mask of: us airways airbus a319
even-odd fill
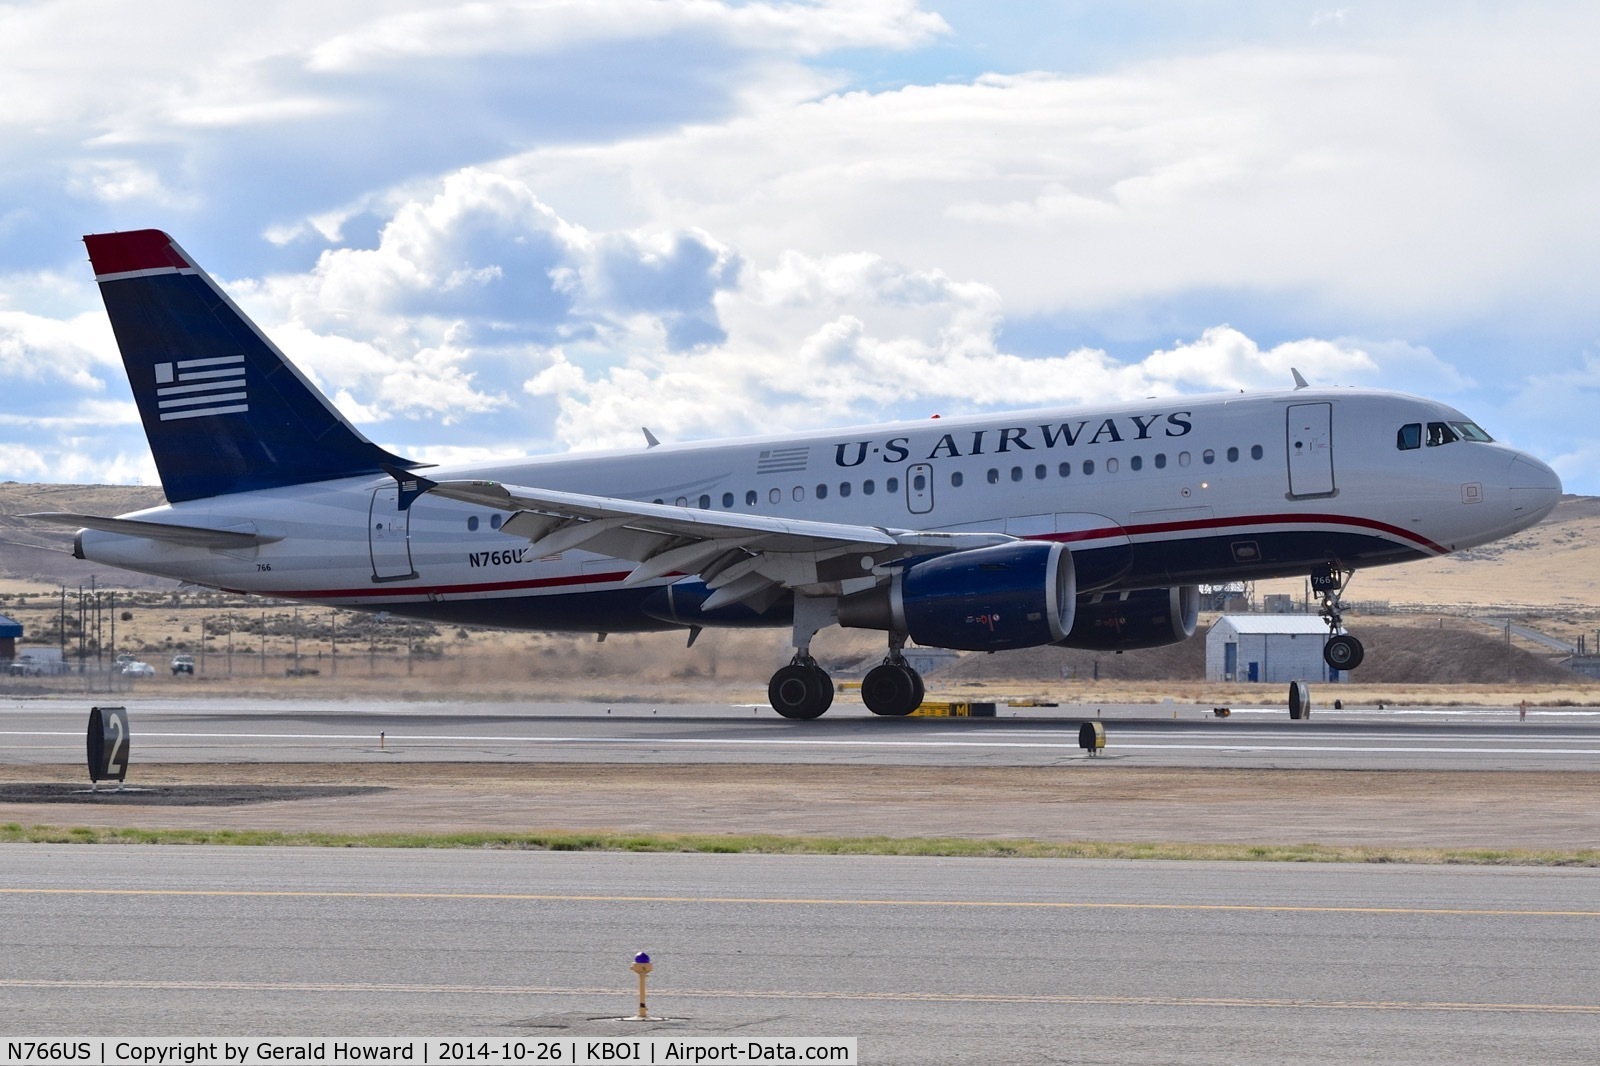
[[[1329,628],[1324,659],[1336,671],[1358,667],[1363,647],[1343,627],[1340,595],[1354,569],[1428,558],[1492,541],[1535,524],[1556,505],[1562,486],[1547,464],[1501,443],[1451,406],[1390,391],[1296,386],[1280,392],[1177,397],[700,443],[646,444],[638,449],[429,468],[380,447],[358,432],[168,235],[150,229],[84,238],[168,503],[117,517],[54,513],[34,517],[75,526],[78,558],[214,588],[462,624],[607,633],[720,626],[792,626],[794,656],[769,682],[771,706],[788,718],[817,718],[831,706],[835,685],[810,654],[814,635],[831,625],[884,631],[887,655],[862,681],[862,701],[877,715],[906,715],[922,702],[923,682],[901,654],[906,643],[983,652],[1047,645],[1115,650],[1179,643],[1195,631],[1199,584],[1310,575]]]

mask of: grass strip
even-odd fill
[[[1556,850],[1465,848],[1409,848],[1307,844],[1208,844],[1095,841],[1056,842],[1027,839],[848,837],[597,832],[341,833],[253,830],[30,826],[0,824],[0,843],[45,843],[402,848],[746,854],[848,855],[1005,858],[1068,858],[1188,861],[1364,863],[1447,865],[1600,867],[1600,849]]]

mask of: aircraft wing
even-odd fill
[[[433,481],[399,469],[390,472],[401,485],[403,507],[423,493],[514,513],[501,527],[501,532],[527,537],[535,554],[546,555],[581,548],[638,563],[623,584],[631,585],[674,573],[697,574],[713,591],[703,610],[743,601],[761,607],[785,588],[818,593],[837,590],[841,582],[875,578],[874,569],[909,557],[990,545],[1016,539],[1003,534],[926,532],[699,509],[482,481]]]
[[[251,532],[237,531],[62,512],[44,512],[21,515],[22,518],[179,544],[221,550],[240,550],[283,539],[281,535],[267,535]]]

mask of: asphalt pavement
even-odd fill
[[[1600,870],[829,857],[8,845],[0,854],[0,1032],[7,1036],[490,1036],[617,1034],[857,1036],[862,1063],[1591,1063],[1600,1033]],[[653,1025],[615,1021],[633,1010],[632,953],[653,955],[650,1012],[672,1020]]]

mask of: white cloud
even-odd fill
[[[659,228],[690,219],[754,259],[771,261],[792,248],[817,257],[861,248],[921,268],[956,269],[1001,291],[1012,313],[1095,312],[1196,291],[1268,294],[1289,310],[1331,320],[1358,316],[1362,328],[1413,329],[1498,315],[1588,315],[1588,279],[1600,269],[1600,214],[1587,177],[1600,169],[1600,65],[1568,42],[1600,33],[1600,15],[1562,11],[1417,24],[1393,40],[1216,51],[1085,76],[1037,73],[833,96],[603,147],[541,148],[503,164],[575,220],[614,217],[618,208],[597,198],[624,195],[634,223]]]
[[[939,15],[918,10],[915,0],[821,0],[809,3],[723,3],[710,0],[537,0],[518,3],[468,3],[376,19],[326,41],[311,51],[308,65],[315,70],[351,70],[423,57],[550,53],[603,41],[664,37],[682,31],[713,34],[741,47],[812,56],[841,48],[908,48],[927,43],[950,29]]]

